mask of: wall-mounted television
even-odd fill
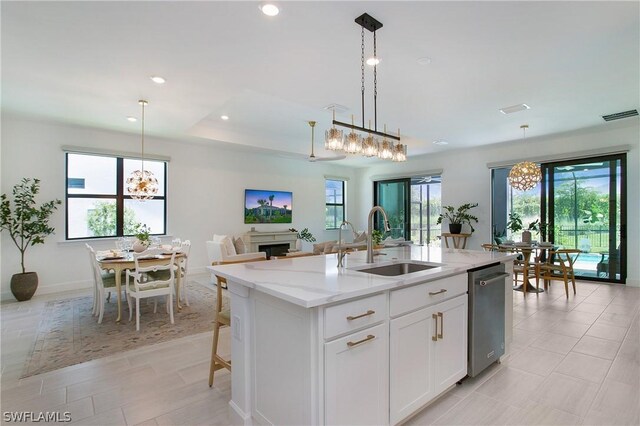
[[[267,223],[292,223],[292,192],[246,189],[245,195],[244,224]]]

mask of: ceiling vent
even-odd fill
[[[603,119],[608,122],[631,117],[636,116],[638,116],[638,111],[634,109],[635,110],[630,110],[613,114],[606,115],[602,116]]]
[[[500,110],[501,113],[506,115],[509,114],[513,113],[530,109],[529,105],[522,103],[524,104],[520,104],[502,108]]]

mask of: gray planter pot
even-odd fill
[[[532,242],[531,241],[532,236],[530,231],[526,231],[522,232],[522,242],[528,243]]]
[[[26,301],[32,298],[38,286],[38,277],[36,272],[27,272],[25,273],[20,273],[12,275],[10,286],[12,293],[18,301]]]

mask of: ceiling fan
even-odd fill
[[[311,153],[308,158],[308,162],[325,161],[335,161],[345,159],[347,155],[342,155],[326,157],[319,157],[314,154],[314,128],[317,122],[313,121],[308,122],[311,128]]]

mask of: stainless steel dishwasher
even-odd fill
[[[508,275],[505,271],[505,266],[501,263],[468,270],[469,315],[468,320],[468,376],[473,378],[490,365],[498,360],[504,354],[505,344],[505,280]]]

